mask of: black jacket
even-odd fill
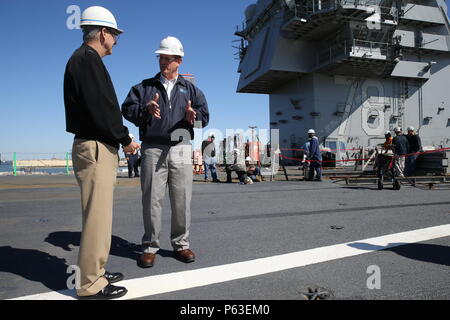
[[[163,85],[160,80],[160,72],[155,77],[144,80],[139,84],[132,87],[127,97],[122,105],[122,113],[125,118],[139,127],[140,140],[146,143],[152,143],[168,145],[174,145],[180,142],[178,134],[173,140],[171,136],[176,129],[184,129],[189,133],[191,141],[194,137],[193,126],[188,123],[185,119],[186,114],[185,109],[189,99],[191,102],[191,106],[196,112],[196,121],[201,121],[201,126],[204,127],[208,125],[209,119],[209,112],[207,102],[204,95],[200,89],[179,75],[177,80],[171,93],[171,108],[169,108],[169,102],[167,93]],[[148,113],[147,103],[154,98],[155,93],[158,93],[160,97],[158,103],[160,110],[161,119],[154,118]]]
[[[421,140],[419,136],[417,135],[406,135],[409,145],[409,149],[408,153],[415,153],[421,150],[422,148]]]
[[[119,149],[119,143],[125,146],[131,143],[128,130],[123,124],[120,108],[110,76],[99,55],[94,49],[87,45],[83,44],[80,48],[75,51],[67,64],[64,77],[64,96],[66,120],[66,131],[74,133],[76,138],[101,141]]]

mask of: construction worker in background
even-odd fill
[[[248,177],[254,182],[259,182],[264,181],[262,176],[261,173],[260,167],[256,164],[252,164],[252,160],[249,156],[245,158],[246,170],[247,177]]]
[[[406,136],[404,136],[400,127],[395,127],[394,131],[396,135],[393,139],[393,146],[396,157],[396,162],[397,166],[396,167],[399,175],[403,177],[404,176],[405,164],[405,156],[408,152],[409,148],[408,140],[407,140]]]
[[[391,133],[388,129],[386,132],[385,130],[385,142],[382,144],[380,153],[385,154],[392,155],[394,154],[393,149],[393,138]],[[377,156],[378,157],[375,157],[375,160],[373,168],[374,170],[378,168],[379,170],[380,162],[385,160],[381,160],[381,158]],[[378,148],[376,151],[377,151],[378,154]]]
[[[76,134],[72,149],[72,159],[75,176],[81,191],[82,217],[82,230],[78,260],[80,275],[80,288],[76,288],[79,299],[108,299],[119,298],[127,293],[126,288],[112,285],[123,278],[122,273],[110,273],[105,270],[111,243],[113,200],[113,191],[116,180],[119,158],[118,151],[121,143],[125,152],[134,152],[141,147],[129,137],[128,129],[123,124],[121,113],[114,88],[108,72],[102,61],[103,56],[112,55],[112,50],[122,30],[118,29],[116,21],[112,13],[103,7],[93,6],[83,11],[80,25],[82,29],[84,42],[80,48],[75,51],[67,64],[64,77],[64,95],[66,122],[66,131]]]
[[[309,150],[311,139],[312,138],[308,137],[307,140],[302,147],[303,156],[302,159],[302,166],[298,169],[302,169],[303,171],[304,180],[308,180],[309,170],[309,162],[307,161],[309,158]]]
[[[134,177],[139,177],[139,163],[140,157],[138,150],[134,150],[133,152],[123,152],[125,153],[125,157],[127,161],[128,171],[128,176],[129,178],[133,178],[133,174],[134,172]],[[134,135],[130,133],[129,135],[132,140],[134,141]]]
[[[406,166],[405,170],[407,176],[413,176],[415,171],[417,156],[418,158],[418,152],[422,151],[422,145],[421,140],[418,134],[416,134],[414,127],[411,126],[407,128],[408,133],[406,137],[408,141],[409,148],[408,153],[409,154],[406,159]]]
[[[307,133],[308,135],[308,139],[310,139],[310,143],[308,151],[309,162],[309,172],[307,181],[322,181],[322,173],[321,169],[322,165],[322,157],[319,145],[319,141],[314,130],[310,129]],[[314,173],[316,173],[316,177],[314,179]]]
[[[246,181],[247,176],[246,174],[246,170],[245,159],[244,157],[245,153],[241,152],[238,148],[234,148],[232,152],[233,156],[233,164],[227,165],[225,166],[227,177],[227,183],[232,183],[232,172],[235,171],[237,175],[239,180],[239,184],[244,185]]]
[[[192,147],[190,141],[194,139],[194,121],[197,127],[206,127],[209,121],[209,113],[206,99],[202,91],[179,74],[179,68],[183,61],[184,49],[180,41],[174,37],[166,37],[160,43],[160,47],[156,52],[159,63],[160,72],[153,77],[145,80],[132,87],[126,99],[122,105],[122,113],[126,119],[138,126],[142,142],[141,180],[144,232],[142,239],[142,246],[143,252],[138,261],[138,265],[144,268],[153,266],[156,254],[160,248],[161,217],[166,188],[168,186],[172,212],[171,225],[171,243],[175,257],[183,262],[188,263],[195,261],[195,254],[190,248],[189,235],[191,216],[191,203],[193,178],[192,161]]]
[[[202,148],[201,146],[204,166],[204,179],[206,183],[208,180],[208,171],[210,171],[213,179],[213,182],[219,182],[221,181],[217,178],[216,165],[216,160],[215,158],[216,154],[214,140],[215,138],[213,134],[209,134],[208,138],[202,142]]]
[[[390,131],[386,131],[385,134],[385,142],[383,143],[383,147],[384,153],[388,153],[388,151],[392,151],[393,139],[392,135]]]

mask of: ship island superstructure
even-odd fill
[[[311,128],[315,129],[323,147],[336,151],[336,159],[346,159],[350,155],[346,150],[357,148],[371,148],[384,141],[384,132],[400,126],[403,130],[412,125],[421,137],[423,145],[439,148],[450,146],[450,27],[445,0],[259,0],[245,9],[245,21],[235,34],[240,37],[238,72],[240,76],[237,91],[243,93],[268,94],[270,107],[270,129],[279,129],[280,148],[300,148],[306,140],[306,131]]]

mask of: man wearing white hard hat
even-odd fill
[[[322,173],[321,169],[322,165],[322,157],[320,149],[319,142],[314,129],[309,129],[307,133],[310,141],[308,152],[308,156],[310,161],[309,166],[309,170],[308,174],[307,181],[322,181]],[[316,178],[313,177],[316,172]]]
[[[417,134],[414,127],[411,126],[407,128],[407,133],[406,137],[408,141],[408,145],[409,147],[408,151],[408,155],[406,158],[405,168],[405,172],[407,176],[413,176],[415,172],[416,162],[418,155],[418,154],[422,149],[422,145],[420,136]]]
[[[162,40],[159,47],[156,51],[160,72],[153,77],[145,80],[132,87],[126,99],[122,105],[122,113],[125,118],[139,127],[140,138],[142,142],[141,163],[141,181],[143,212],[144,232],[142,239],[142,246],[143,254],[139,257],[138,265],[143,268],[152,267],[160,247],[161,217],[166,188],[168,186],[172,212],[170,239],[175,258],[189,264],[195,260],[195,255],[191,248],[189,238],[191,215],[191,205],[193,172],[191,156],[192,152],[191,141],[194,137],[193,127],[206,127],[209,121],[209,113],[206,99],[202,91],[179,74],[179,68],[182,63],[185,54],[183,46],[177,38],[170,36]]]
[[[398,127],[397,126],[394,130],[396,136],[393,139],[393,147],[396,157],[396,161],[397,163],[396,168],[397,174],[403,177],[405,176],[405,163],[406,159],[405,158],[408,152],[409,148],[409,144],[407,139],[405,135],[403,135],[402,128]]]
[[[257,164],[251,163],[253,162],[251,157],[249,156],[245,158],[246,170],[247,177],[251,179],[254,182],[261,182],[262,180],[262,178],[260,168]]]
[[[393,138],[391,133],[388,129],[386,132],[385,130],[385,141],[383,144],[383,149],[384,153],[392,153],[393,143]]]
[[[110,55],[119,35],[123,31],[118,28],[114,17],[110,11],[102,7],[94,6],[83,11],[80,25],[83,32],[83,45],[74,52],[67,64],[64,77],[64,96],[66,120],[66,131],[75,134],[72,150],[72,159],[75,176],[80,187],[83,223],[78,260],[78,266],[80,270],[80,287],[76,289],[79,299],[114,299],[125,295],[127,291],[124,287],[115,286],[111,284],[120,281],[124,276],[120,273],[109,273],[105,269],[109,254],[111,242],[113,195],[119,160],[118,151],[121,144],[126,152],[135,152],[140,146],[129,137],[128,129],[124,126],[118,102],[110,76],[102,61],[103,56]]]

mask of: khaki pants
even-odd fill
[[[81,191],[82,221],[82,232],[78,260],[78,266],[80,270],[80,282],[81,288],[77,288],[77,294],[82,297],[96,294],[108,285],[108,281],[103,277],[111,245],[113,197],[118,165],[118,149],[98,141],[90,140],[75,139],[72,150],[72,160],[75,175]]]

